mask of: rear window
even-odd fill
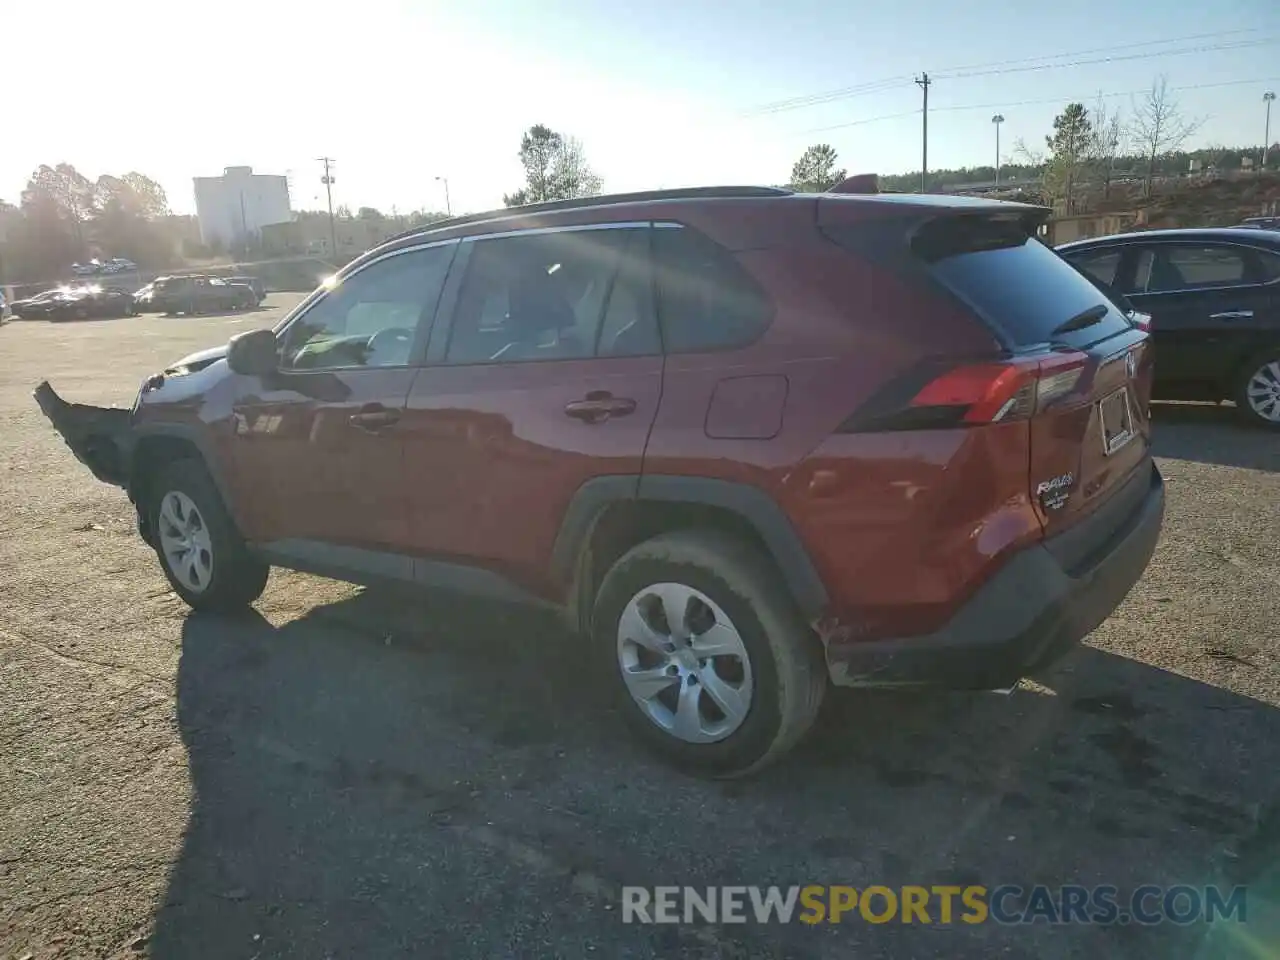
[[[1128,321],[1112,299],[1043,243],[1027,235],[1026,227],[1015,221],[955,217],[940,220],[922,230],[913,241],[913,251],[930,263],[931,272],[938,280],[1016,347],[1052,341],[1074,347],[1083,347],[1129,329]],[[1054,335],[1055,328],[1101,303],[1111,308],[1101,320],[1079,330]]]

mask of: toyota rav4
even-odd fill
[[[1145,571],[1164,513],[1163,483],[1150,455],[1148,335],[1110,298],[1036,238],[1045,209],[964,198],[840,193],[808,196],[770,188],[707,188],[571,200],[460,218],[392,239],[351,263],[271,329],[247,332],[145,380],[129,410],[69,404],[43,383],[36,398],[75,454],[102,480],[125,488],[172,587],[194,608],[229,611],[255,601],[273,564],[359,582],[399,581],[555,606],[589,642],[636,735],[676,765],[718,777],[748,773],[783,755],[811,725],[828,685],[1000,689],[1053,660],[1104,621]]]

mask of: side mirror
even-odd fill
[[[228,345],[227,361],[230,369],[237,374],[262,377],[275,372],[278,366],[277,342],[274,333],[268,329],[245,332],[232,337]]]

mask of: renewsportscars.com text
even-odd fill
[[[627,886],[622,889],[622,918],[624,923],[790,923],[796,921],[811,925],[847,922],[921,924],[934,925],[999,923],[1004,924],[1181,924],[1247,919],[1246,888],[1238,886],[1224,892],[1216,887],[1142,885],[1123,895],[1117,886],[1033,886],[1003,885],[990,888],[978,885],[886,886],[800,885],[788,887],[730,886],[697,888],[672,886],[646,887]]]

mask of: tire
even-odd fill
[[[1239,414],[1250,424],[1273,430],[1280,430],[1280,347],[1256,355],[1244,364],[1235,385],[1234,398]]]
[[[156,552],[163,571],[174,589],[193,610],[227,613],[244,610],[263,593],[269,574],[269,565],[250,553],[235,527],[214,484],[203,465],[195,459],[180,459],[164,465],[148,485],[147,509]],[[209,562],[198,561],[193,575],[191,566],[184,566],[177,545],[184,540],[189,546],[184,556],[192,556],[196,550]],[[176,518],[187,523],[185,529],[172,521]]]
[[[659,535],[632,548],[617,561],[602,580],[592,613],[592,642],[624,718],[636,737],[667,763],[694,775],[728,778],[752,774],[782,757],[812,727],[826,690],[827,674],[820,644],[805,625],[770,561],[749,543],[715,531],[686,530]],[[668,637],[670,630],[648,628],[648,641],[666,636],[677,649],[661,653],[634,641],[662,608],[680,610],[692,615],[688,642]],[[660,693],[644,701],[634,694],[623,674],[628,670],[646,672],[655,688],[673,676]],[[698,658],[697,653],[708,650],[709,637],[746,654]],[[718,708],[727,686],[740,708],[735,714]],[[696,737],[678,735],[678,726],[693,734],[690,717],[696,717]],[[678,715],[681,705],[693,710],[682,724]],[[728,631],[711,631],[709,616]]]

